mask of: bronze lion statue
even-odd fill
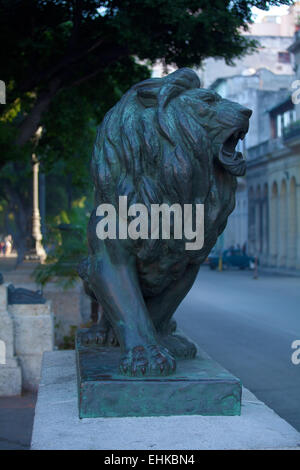
[[[237,143],[247,132],[252,111],[238,104],[222,98],[214,91],[201,88],[197,74],[192,69],[182,68],[165,77],[149,79],[134,85],[106,115],[98,131],[92,159],[92,173],[95,191],[95,209],[91,215],[88,227],[89,256],[80,264],[79,273],[83,279],[87,293],[101,304],[103,313],[100,323],[87,335],[87,339],[102,344],[119,344],[121,349],[120,372],[130,376],[153,376],[170,374],[176,369],[176,358],[193,358],[197,348],[185,338],[175,333],[176,325],[172,318],[177,308],[192,286],[200,267],[226,226],[227,220],[235,205],[236,177],[245,174],[245,161],[242,154],[236,150]],[[128,205],[142,203],[150,210],[152,204],[204,204],[204,244],[200,250],[185,250],[185,239],[152,239],[132,238],[99,239],[95,231],[100,218],[95,210],[100,204],[109,203],[118,208],[118,196],[127,196]]]

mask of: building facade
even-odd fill
[[[300,33],[296,32],[294,41],[288,50],[293,54],[296,74],[289,88],[273,99],[271,94],[272,106],[261,107],[259,113],[264,123],[269,129],[269,137],[255,145],[248,148],[247,186],[248,190],[248,230],[249,252],[258,256],[264,266],[279,268],[285,270],[300,270],[300,111],[297,96],[297,87],[300,91]]]
[[[255,52],[234,61],[234,65],[227,65],[223,59],[206,59],[201,68],[197,70],[203,86],[212,88],[223,97],[239,103],[253,110],[249,131],[244,141],[239,143],[240,148],[247,160],[247,177],[239,178],[236,196],[236,208],[230,216],[225,231],[219,238],[217,245],[219,251],[234,246],[246,247],[248,253],[259,257],[261,265],[265,266],[291,270],[300,269],[300,105],[295,100],[295,96],[300,101],[300,2],[295,2],[284,17],[265,17],[261,22],[250,25],[248,31],[243,33],[258,41],[260,45]],[[152,76],[160,76],[167,72],[159,63]]]
[[[244,154],[248,165],[247,176],[243,178],[238,178],[238,186],[236,194],[236,208],[229,218],[227,226],[222,239],[222,244],[225,249],[231,246],[246,246],[249,253],[258,255],[254,241],[258,235],[254,230],[251,216],[252,206],[250,202],[249,179],[252,185],[252,169],[260,160],[268,143],[273,137],[272,121],[277,122],[274,105],[290,99],[289,90],[294,79],[294,75],[278,75],[267,69],[260,69],[250,76],[237,75],[216,80],[212,87],[223,97],[239,103],[251,109],[253,113],[251,118],[249,131],[243,142],[239,142],[239,150]],[[284,120],[280,129],[283,133],[283,126],[289,120],[283,111]],[[274,116],[270,120],[269,110]],[[291,120],[296,118],[293,113]],[[278,118],[278,123],[282,122]]]
[[[289,75],[294,74],[291,56],[287,48],[292,44],[293,36],[251,36],[251,39],[258,40],[259,46],[255,52],[247,55],[239,59],[235,59],[233,65],[226,64],[225,59],[220,59],[210,58],[205,60],[201,69],[197,70],[202,83],[205,88],[210,87],[219,77],[228,78],[234,75],[240,75],[245,76],[254,74],[258,69],[265,68],[276,74],[281,75]]]
[[[259,256],[262,265],[272,267],[288,269],[300,269],[300,193],[299,189],[300,183],[300,128],[286,126],[282,135],[276,124],[281,117],[279,104],[277,109],[272,109],[272,113],[268,113],[271,122],[276,130],[270,139],[248,149],[247,181],[248,193],[248,239],[249,253]]]

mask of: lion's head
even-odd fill
[[[92,165],[94,180],[99,201],[116,201],[119,195],[128,195],[129,203],[140,202],[145,204],[167,202],[171,203],[176,202],[187,203],[197,199],[204,202],[211,187],[213,167],[220,166],[231,175],[238,176],[245,173],[245,161],[241,153],[235,150],[238,140],[243,138],[248,129],[251,111],[238,104],[222,98],[213,91],[200,88],[200,82],[196,73],[190,69],[180,69],[165,77],[146,80],[132,87],[106,115],[99,130],[95,146]]]

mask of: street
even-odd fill
[[[180,306],[175,316],[179,327],[214,359],[242,380],[243,385],[249,389],[261,400],[292,425],[300,432],[300,365],[294,365],[291,360],[293,350],[290,346],[295,339],[300,340],[300,278],[260,274],[258,279],[254,280],[252,271],[231,270],[222,272],[212,271],[206,266],[202,266],[194,286]],[[17,448],[23,449],[29,447],[33,417],[35,397],[26,395],[22,397],[0,398],[0,420],[1,424],[0,449]]]
[[[178,309],[175,315],[179,327],[214,359],[227,369],[240,378],[244,386],[250,390],[283,418],[300,431],[300,365],[293,365],[291,358],[293,351],[291,345],[294,340],[300,340],[300,278],[261,274],[255,281],[252,271],[212,271],[205,265],[200,270],[198,277],[193,287]]]
[[[32,393],[25,393],[21,396],[9,397],[0,397],[0,450],[25,450],[30,448],[30,444],[32,431],[36,398],[36,394]]]

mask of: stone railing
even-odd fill
[[[0,287],[0,337],[1,347],[0,376],[0,396],[19,395],[22,389],[29,390],[36,390],[39,384],[43,352],[54,350],[54,326],[53,315],[50,301],[45,301],[41,302],[39,298],[33,297],[35,293],[25,289],[15,289],[7,284],[2,284]]]
[[[5,284],[0,285],[0,334],[1,350],[0,373],[0,396],[8,396],[21,394],[22,384],[22,379],[21,368],[17,358],[15,355],[14,332],[14,325],[12,315],[8,310],[7,287],[6,283]]]
[[[247,149],[247,159],[250,163],[251,165],[251,161],[264,158],[275,153],[274,152],[284,149],[285,147],[283,140],[281,137],[277,137],[263,142],[251,147]]]
[[[247,149],[247,160],[252,160],[263,157],[268,153],[269,145],[269,141],[266,141],[251,147]]]
[[[296,121],[288,126],[289,127],[284,128],[283,133],[283,138],[284,142],[290,141],[292,139],[296,139],[294,138],[300,139],[300,121]]]

